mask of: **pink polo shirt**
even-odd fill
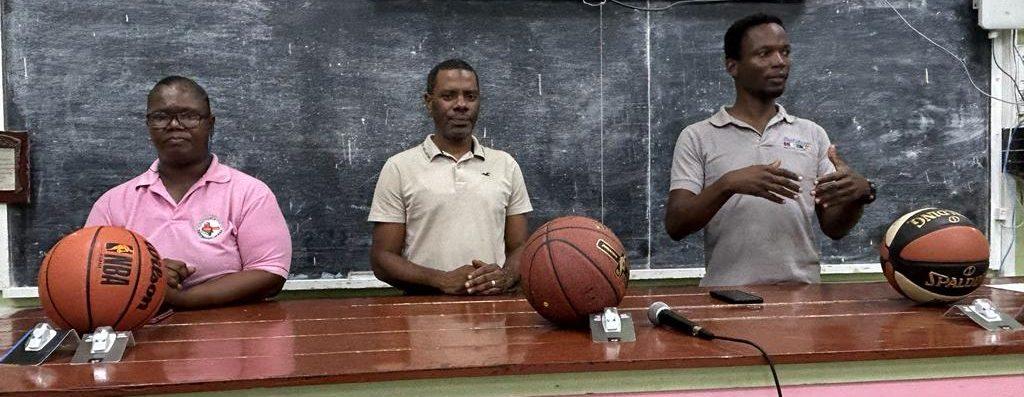
[[[287,278],[289,271],[292,251],[290,235],[284,218],[273,193],[264,183],[246,174],[220,163],[215,155],[209,169],[187,192],[179,203],[175,203],[161,181],[157,169],[158,160],[146,172],[106,192],[94,205],[86,222],[86,226],[108,225],[124,227],[141,234],[154,245],[163,258],[179,260],[195,267],[197,271],[184,281],[186,288],[225,274],[246,270],[262,270]]]

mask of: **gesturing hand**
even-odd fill
[[[784,203],[784,198],[795,199],[800,192],[800,187],[796,182],[801,180],[801,177],[791,171],[781,167],[781,161],[777,160],[767,165],[753,165],[726,173],[721,179],[725,180],[728,191],[735,194],[743,194],[761,197],[780,204]]]
[[[861,199],[870,193],[870,183],[862,176],[851,169],[839,155],[834,144],[828,148],[828,157],[835,167],[837,171],[817,179],[815,183],[815,188],[811,193],[815,199],[815,203],[825,208],[847,204]]]

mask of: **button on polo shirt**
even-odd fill
[[[448,271],[470,263],[475,259],[502,265],[505,260],[504,229],[506,217],[532,211],[523,176],[519,166],[507,152],[484,147],[474,136],[471,151],[458,158],[439,150],[430,135],[419,145],[388,158],[382,169],[376,186],[368,220],[372,222],[401,223],[407,227],[403,256],[412,262],[422,266]]]
[[[284,277],[288,276],[292,252],[290,235],[275,196],[263,182],[223,164],[214,156],[208,170],[186,193],[176,204],[160,179],[157,161],[146,172],[110,190],[100,197],[94,205],[86,222],[86,226],[120,226],[139,233],[153,245],[163,258],[179,260],[196,267],[196,272],[183,282],[186,288],[223,275],[244,270],[262,270]]]
[[[802,282],[820,282],[820,270],[818,241],[814,230],[817,222],[811,193],[815,179],[836,171],[826,156],[830,141],[823,128],[808,120],[789,115],[782,106],[777,105],[778,112],[768,123],[763,134],[759,134],[752,126],[730,115],[723,107],[712,117],[686,127],[680,134],[676,144],[671,172],[671,190],[685,189],[697,194],[728,172],[756,164],[768,164],[780,159],[781,166],[803,177],[799,183],[801,190],[796,200],[786,198],[782,205],[756,196],[737,194],[731,197],[704,228],[706,276],[700,282],[700,286],[718,286]]]

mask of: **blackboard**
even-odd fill
[[[789,91],[780,100],[791,113],[824,125],[850,164],[879,183],[880,197],[849,237],[836,243],[822,239],[824,263],[874,262],[876,240],[886,224],[903,212],[930,204],[958,209],[984,227],[988,215],[987,100],[971,89],[956,62],[912,33],[882,1],[818,0],[794,4],[715,4],[677,7],[662,13],[647,13],[610,5],[595,8],[578,1],[209,1],[149,2],[8,0],[3,2],[3,78],[7,129],[29,129],[33,143],[32,205],[12,207],[10,218],[13,285],[34,285],[41,256],[61,236],[81,226],[94,200],[108,189],[142,172],[154,158],[143,122],[146,92],[158,78],[174,73],[194,77],[209,91],[218,123],[213,149],[224,162],[265,181],[276,193],[291,230],[294,245],[293,278],[345,277],[351,270],[367,270],[371,227],[365,222],[378,171],[389,156],[421,141],[432,128],[420,101],[428,69],[449,56],[464,58],[478,69],[484,101],[477,134],[485,144],[510,152],[521,163],[535,210],[531,227],[565,213],[602,218],[626,243],[634,269],[702,267],[702,236],[671,242],[662,227],[672,149],[679,130],[731,102],[734,89],[722,66],[721,38],[732,20],[758,10],[779,14],[786,22],[795,51]],[[910,21],[965,58],[976,80],[987,82],[989,46],[968,1],[897,2]]]

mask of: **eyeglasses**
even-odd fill
[[[166,128],[170,125],[171,121],[176,119],[181,126],[187,129],[195,128],[209,116],[194,112],[188,111],[183,113],[170,114],[162,112],[154,112],[146,115],[146,124],[151,128],[161,129]]]

